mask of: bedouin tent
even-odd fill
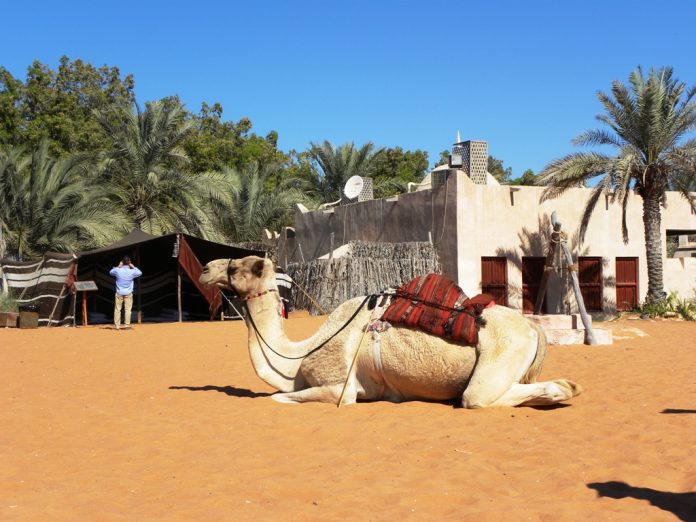
[[[249,255],[264,256],[263,252],[234,247],[205,240],[181,233],[154,236],[135,229],[124,238],[108,246],[74,255],[47,253],[41,260],[23,263],[3,260],[0,264],[7,285],[21,305],[32,304],[38,306],[40,324],[83,324],[83,318],[80,292],[73,294],[73,282],[95,281],[97,291],[86,292],[88,324],[112,323],[113,317],[115,282],[108,272],[127,254],[144,274],[136,280],[133,305],[134,321],[163,322],[182,320],[201,320],[213,318],[219,313],[223,305],[222,295],[217,288],[205,289],[197,282],[203,265],[216,258],[239,258]]]
[[[39,313],[39,325],[74,324],[74,296],[66,283],[74,279],[75,264],[76,256],[70,254],[48,253],[37,260],[22,262],[6,259],[0,259],[0,276],[3,291],[8,291],[18,302],[21,308],[32,304]]]

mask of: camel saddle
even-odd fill
[[[485,309],[496,304],[489,294],[481,294],[469,299],[460,287],[450,279],[438,274],[429,274],[424,276],[419,276],[397,289],[394,297],[380,319],[393,324],[416,328],[434,335],[469,345],[478,344],[478,329],[486,324],[480,313]]]

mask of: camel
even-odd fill
[[[198,281],[206,287],[215,286],[235,291],[247,306],[248,347],[252,364],[258,377],[279,391],[271,397],[284,403],[323,402],[349,405],[359,400],[385,400],[396,402],[412,400],[443,401],[460,399],[464,408],[549,405],[568,400],[582,392],[582,387],[566,378],[536,383],[546,352],[546,338],[542,329],[514,310],[496,305],[484,310],[485,327],[480,328],[477,346],[463,345],[411,328],[394,325],[384,331],[366,332],[367,323],[380,316],[366,306],[362,307],[365,297],[350,299],[335,309],[315,334],[302,341],[291,341],[284,332],[280,298],[277,291],[274,266],[270,260],[254,256],[239,259],[219,259],[207,263]]]

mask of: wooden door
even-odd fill
[[[481,257],[481,273],[482,271],[481,281],[482,293],[490,294],[494,299],[497,304],[507,306],[508,302],[507,281],[507,258],[503,257]]]
[[[546,259],[545,257],[522,257],[522,277],[523,299],[523,313],[533,313],[541,282],[543,276]],[[547,312],[547,295],[545,295],[541,313]]]
[[[616,257],[616,305],[618,311],[626,311],[635,309],[638,304],[638,257]]]
[[[598,312],[602,311],[602,257],[580,257],[578,263],[578,276],[580,289],[584,302],[585,307],[588,312]]]

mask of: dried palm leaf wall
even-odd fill
[[[340,304],[353,297],[376,293],[391,287],[397,287],[419,275],[441,272],[436,252],[432,244],[428,242],[380,243],[354,241],[349,244],[349,253],[342,257],[330,260],[315,260],[305,263],[295,263],[288,265],[287,271],[297,285],[304,289],[312,300],[301,291],[293,289],[292,303],[294,308],[309,310],[312,315],[331,312]],[[315,303],[321,307],[320,311]]]
[[[265,252],[266,256],[270,259],[275,263],[277,262],[277,246],[272,245],[262,242],[257,242],[250,241],[246,242],[233,243],[230,245],[235,247]]]

